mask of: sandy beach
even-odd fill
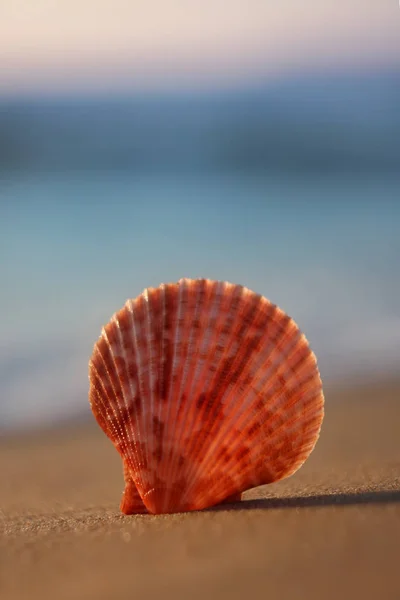
[[[32,599],[121,600],[135,598],[244,599],[250,596],[271,599],[345,599],[349,598],[399,600],[400,591],[400,382],[386,379],[372,383],[330,386],[326,388],[326,414],[319,442],[309,460],[292,478],[247,492],[245,502],[203,512],[158,516],[123,516],[118,509],[123,485],[120,458],[94,421],[44,432],[10,436],[0,442],[0,598],[6,600]]]

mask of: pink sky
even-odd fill
[[[295,70],[359,66],[363,68],[400,64],[400,8],[397,0],[286,0],[282,1],[262,0],[145,0],[2,0],[0,7],[0,93],[40,90],[88,89],[115,86],[119,88],[177,85],[222,85],[243,80],[274,76]]]

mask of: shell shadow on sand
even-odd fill
[[[353,506],[365,504],[387,504],[400,503],[400,490],[390,490],[386,491],[369,491],[349,493],[327,494],[321,494],[309,496],[294,496],[275,498],[264,498],[244,500],[234,503],[229,503],[219,505],[205,509],[202,511],[225,511],[234,510],[238,511],[247,510],[262,510],[292,508],[322,507],[337,506]]]

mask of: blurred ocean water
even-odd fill
[[[371,171],[384,174],[399,173],[400,127],[400,71],[384,71],[361,74],[305,76],[243,90],[195,93],[136,94],[130,97],[94,96],[63,98],[19,98],[0,101],[0,169],[47,171],[61,170],[124,171],[139,173],[146,171],[183,171],[204,169],[208,172],[282,173],[285,177],[289,174],[343,173],[364,175]]]
[[[241,283],[268,297],[294,317],[307,336],[318,357],[324,379],[398,371],[400,352],[400,118],[394,103],[399,94],[398,79],[389,77],[380,94],[366,81],[363,88],[338,83],[300,87],[229,97],[181,97],[66,101],[10,101],[0,106],[0,429],[48,423],[87,412],[87,362],[102,326],[123,303],[149,286],[186,277],[208,277]]]

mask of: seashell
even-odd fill
[[[239,285],[203,279],[182,279],[177,283],[147,289],[134,300],[128,300],[103,329],[89,362],[90,404],[97,422],[116,447],[123,460],[125,487],[120,509],[124,513],[170,513],[203,509],[220,503],[239,499],[245,490],[285,478],[297,471],[311,453],[318,439],[324,412],[324,397],[316,360],[305,337],[291,318],[269,300]]]

